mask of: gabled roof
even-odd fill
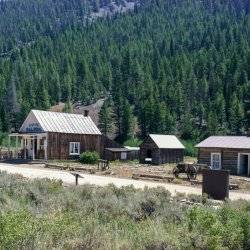
[[[183,145],[175,135],[164,135],[154,134],[150,134],[149,136],[154,142],[157,146],[158,148],[165,149],[184,149],[185,147]]]
[[[64,133],[81,134],[85,134],[100,135],[101,133],[90,117],[79,114],[62,113],[56,112],[44,111],[36,110],[32,110],[29,114],[21,127],[19,131],[22,132],[53,132]]]
[[[195,146],[198,148],[224,148],[243,149],[250,149],[250,137],[244,136],[211,136],[209,137],[198,144]]]

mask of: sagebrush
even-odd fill
[[[171,197],[169,192],[162,188],[135,190],[132,186],[120,188],[113,186],[99,187],[88,185],[73,187],[63,187],[62,182],[47,180],[26,180],[19,176],[9,175],[1,172],[0,177],[1,188],[0,197],[0,249],[250,249],[250,203],[245,201],[233,202],[227,202],[219,208],[215,208],[209,204],[192,206],[180,205],[178,197]]]

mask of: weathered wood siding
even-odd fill
[[[177,163],[183,161],[184,155],[184,150],[182,149],[159,149],[152,139],[149,136],[143,143],[140,147],[140,155],[139,160],[140,158],[140,163],[145,163],[145,158],[147,158],[147,154],[148,150],[151,150],[152,154],[152,164],[158,165],[166,163]]]
[[[105,159],[110,161],[121,160],[121,152],[114,152],[109,150],[105,150],[105,157],[104,157]],[[133,160],[138,159],[138,151],[129,151],[131,152],[126,152],[127,154],[127,159],[125,160]]]
[[[198,153],[198,163],[204,164],[211,165],[211,153],[221,153],[221,163],[222,169],[226,169],[231,171],[229,172],[232,174],[237,174],[238,160],[238,154],[241,153],[250,153],[250,150],[248,149],[232,149],[226,148],[228,149],[216,148],[199,148]]]
[[[184,150],[182,149],[161,149],[160,152],[160,164],[169,163],[175,163],[182,162],[184,158]]]
[[[101,137],[101,157],[104,158],[105,158],[105,148],[121,148],[122,146],[118,143],[108,138],[107,136],[103,135]]]
[[[160,154],[159,150],[153,140],[149,137],[147,137],[144,141],[140,147],[139,160],[141,164],[145,163],[145,158],[147,158],[147,154],[148,150],[151,150],[152,156],[152,163],[155,164],[159,164],[159,160]]]
[[[53,133],[48,133],[48,145],[47,149],[48,159],[69,159],[77,157],[78,156],[71,156],[69,153],[69,143],[72,142],[80,142],[80,153],[84,152],[85,151],[95,151],[99,153],[100,155],[102,154],[101,135],[91,135],[75,134]]]

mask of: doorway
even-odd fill
[[[147,151],[147,158],[150,158],[151,160],[152,156],[152,151],[153,150],[149,149]]]
[[[247,176],[250,175],[250,154],[243,153],[239,153],[238,158],[238,174],[241,175]]]

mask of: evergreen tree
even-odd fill
[[[234,94],[231,101],[231,106],[229,112],[229,122],[231,133],[234,134],[238,135],[243,133],[243,122],[244,112],[243,107],[238,98],[236,94]]]
[[[13,72],[7,89],[7,93],[5,103],[5,108],[6,116],[8,120],[8,129],[13,129],[16,131],[18,130],[20,123],[19,118],[20,106],[17,99],[17,94],[16,85],[18,81],[15,70]]]
[[[217,135],[218,131],[218,119],[216,113],[212,111],[210,111],[208,115],[207,126],[208,135]]]
[[[134,118],[132,109],[128,101],[126,100],[125,99],[122,108],[122,126],[121,141],[123,142],[129,139],[133,136],[133,128]]]
[[[102,133],[107,136],[109,133],[114,132],[114,114],[112,105],[110,99],[106,100],[101,108],[99,115],[99,127]]]

